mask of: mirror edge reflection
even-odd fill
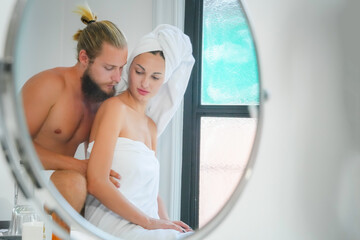
[[[4,151],[5,157],[11,168],[14,176],[19,185],[24,186],[20,189],[24,192],[24,195],[35,203],[38,210],[43,213],[40,199],[35,192],[39,192],[44,191],[54,202],[52,207],[58,211],[60,216],[84,230],[89,232],[96,237],[100,239],[115,239],[114,236],[104,232],[86,221],[80,215],[76,213],[57,191],[54,191],[53,186],[49,188],[41,173],[42,167],[32,146],[30,137],[20,137],[26,130],[26,124],[22,112],[17,110],[21,108],[21,104],[14,88],[13,74],[11,69],[12,63],[13,52],[16,41],[16,32],[19,28],[21,17],[26,4],[27,0],[17,0],[13,16],[11,20],[5,49],[5,60],[1,70],[2,81],[5,91],[1,93],[0,111],[4,114],[0,122],[6,134],[0,135],[1,144]],[[189,239],[200,239],[210,234],[222,221],[227,216],[238,200],[245,186],[251,175],[254,165],[259,142],[263,117],[262,110],[264,97],[262,93],[259,61],[256,45],[256,40],[249,17],[247,13],[244,1],[239,0],[241,6],[244,12],[254,43],[258,72],[260,99],[257,115],[258,122],[254,142],[249,159],[245,167],[244,173],[239,182],[234,192],[219,213],[202,228],[197,230],[195,234],[187,238]],[[31,179],[32,187],[29,180],[28,184],[20,173],[21,169],[20,163],[15,159],[23,159],[23,164],[27,173],[26,178]],[[60,236],[69,237],[60,227],[55,224],[55,229]]]
[[[188,237],[189,240],[202,239],[211,234],[222,222],[229,214],[239,200],[242,194],[247,183],[250,179],[252,175],[259,146],[263,123],[263,110],[264,104],[268,99],[268,95],[266,91],[262,88],[261,74],[261,70],[259,58],[259,54],[257,46],[257,39],[253,29],[251,18],[248,13],[246,4],[246,0],[238,0],[239,3],[244,15],[249,28],[250,33],[252,37],[253,42],[257,61],[257,65],[259,84],[259,105],[255,108],[249,109],[252,114],[257,118],[257,126],[253,146],[247,163],[244,169],[243,175],[241,177],[234,191],[221,210],[217,213],[215,217],[205,224],[202,228],[198,229],[194,235]]]

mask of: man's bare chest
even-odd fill
[[[71,104],[60,104],[54,105],[50,111],[44,124],[41,130],[42,134],[43,134],[60,142],[67,143],[72,142],[78,144],[88,140],[89,135],[94,117],[94,113],[91,112],[84,104],[75,102]]]

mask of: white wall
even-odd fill
[[[360,5],[360,1],[330,0],[275,0],[271,1],[259,0],[246,0],[249,13],[252,20],[259,52],[262,82],[270,97],[264,106],[264,122],[259,151],[252,178],[232,212],[207,240],[226,239],[294,239],[318,239],[360,239],[360,134],[359,130],[360,116],[359,79],[360,33],[358,25]]]
[[[8,27],[10,20],[13,7],[14,9],[15,0],[8,0],[1,2],[0,15],[2,24],[0,24],[0,37],[1,35],[0,42],[0,58],[3,58],[4,56],[4,51],[6,39],[5,36],[7,35]]]

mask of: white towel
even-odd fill
[[[181,30],[174,26],[166,24],[161,24],[154,29],[153,31],[141,38],[130,55],[124,73],[123,71],[122,79],[117,88],[118,92],[121,92],[127,89],[128,85],[128,78],[129,68],[134,58],[138,55],[146,52],[159,50],[163,51],[165,58],[165,76],[164,83],[157,94],[148,102],[146,113],[157,125],[157,135],[159,137],[166,127],[177,110],[182,100],[186,90],[192,69],[195,61],[192,55],[192,46],[188,36],[184,34]]]

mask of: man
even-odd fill
[[[112,23],[108,21],[96,21],[97,18],[88,7],[79,7],[77,12],[82,15],[81,20],[87,25],[83,30],[79,30],[74,36],[74,40],[78,41],[77,47],[78,61],[73,67],[62,67],[46,70],[30,78],[22,89],[23,105],[29,131],[33,140],[34,146],[45,169],[55,171],[50,178],[59,191],[75,210],[80,212],[84,204],[87,192],[86,185],[87,160],[79,160],[73,157],[79,145],[84,142],[86,146],[94,117],[98,108],[103,101],[115,94],[115,85],[120,81],[122,70],[127,60],[127,46],[125,38],[118,28]],[[120,178],[116,172],[111,171],[109,176],[114,184],[119,187],[118,183],[115,178]]]

